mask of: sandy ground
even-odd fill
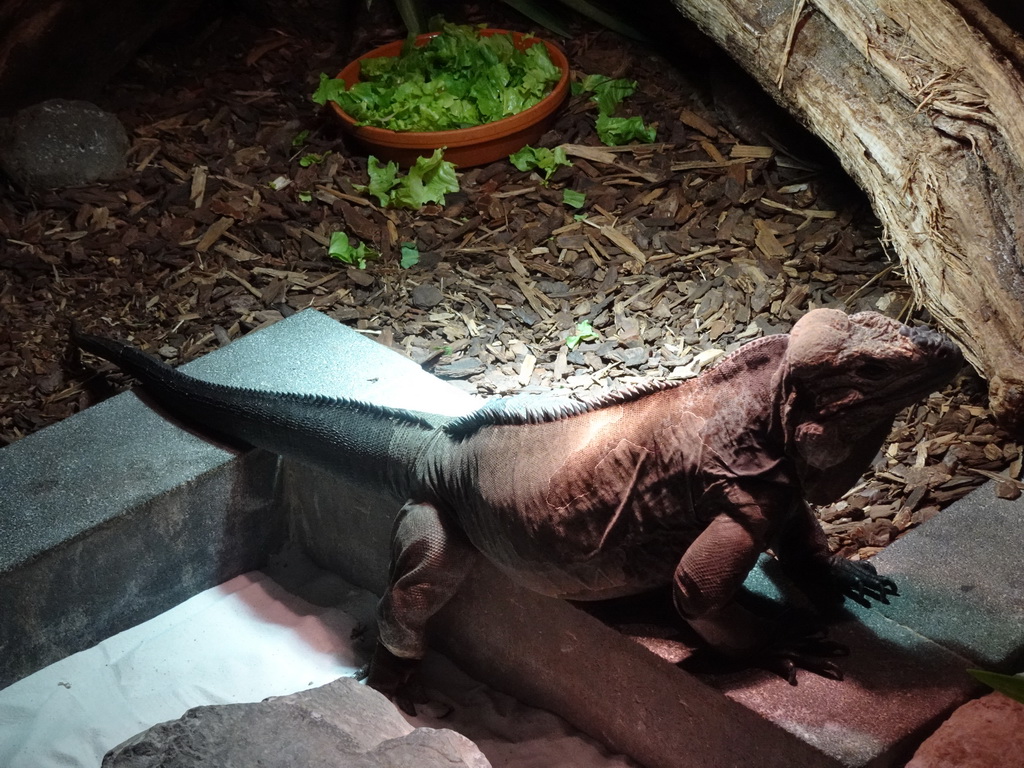
[[[109,748],[157,723],[178,718],[188,709],[202,705],[258,701],[326,684],[337,677],[352,675],[359,664],[350,635],[373,596],[357,588],[340,589],[332,578],[331,606],[315,605],[289,592],[263,572],[250,572],[198,595],[155,618],[52,665],[0,692],[0,765],[10,768],[96,768]],[[454,704],[454,712],[444,719],[414,718],[413,725],[454,728],[477,742],[494,766],[525,768],[571,765],[586,768],[631,765],[624,757],[612,756],[552,714],[527,707],[468,678],[444,659],[432,659],[427,670],[428,681],[442,681],[440,699]]]

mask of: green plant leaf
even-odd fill
[[[442,150],[438,149],[429,157],[420,157],[409,170],[407,175],[399,180],[392,196],[392,206],[418,209],[428,202],[435,202],[441,205],[445,204],[445,194],[460,191],[454,164],[444,160]]]
[[[586,200],[586,194],[572,189],[567,188],[563,190],[563,203],[573,208],[578,209],[582,208],[585,204]]]
[[[600,140],[607,146],[619,146],[635,141],[646,143],[653,143],[656,139],[656,129],[652,126],[647,126],[641,117],[611,117],[602,113],[594,123]]]
[[[368,259],[376,258],[380,255],[364,243],[352,242],[346,232],[338,231],[331,234],[328,252],[329,257],[347,264],[355,266],[359,269],[365,269]]]
[[[418,264],[420,257],[420,252],[415,242],[402,242],[400,250],[401,257],[400,260],[400,265],[402,269],[408,269]]]
[[[968,673],[983,683],[997,691],[1019,702],[1024,703],[1024,677],[1017,675],[1007,675],[979,669],[967,669]]]
[[[374,155],[368,158],[369,185],[356,185],[357,190],[367,192],[377,198],[381,206],[418,209],[428,202],[445,203],[445,194],[460,191],[454,164],[443,159],[443,149],[438,149],[429,157],[419,157],[405,176],[400,175],[397,163],[390,161],[383,167]]]
[[[571,167],[572,162],[568,160],[564,147],[560,146],[552,149],[542,147],[536,148],[528,145],[508,157],[510,161],[519,171],[538,170],[543,172],[543,179],[546,184],[558,167],[563,166]]]
[[[311,96],[312,101],[322,106],[328,101],[337,101],[340,96],[345,93],[346,85],[343,80],[331,78],[328,75],[321,73],[318,87]]]
[[[308,129],[304,129],[294,136],[290,145],[294,148],[298,148],[302,146],[307,142],[310,132]]]
[[[314,153],[307,153],[300,158],[299,163],[301,167],[307,167],[322,163],[330,153],[329,151],[322,154]]]
[[[574,90],[576,92],[593,92],[592,100],[598,104],[599,114],[612,115],[624,100],[635,92],[638,82],[620,78],[614,79],[604,75],[587,75]]]
[[[424,33],[426,30],[423,20],[422,9],[422,4],[417,0],[395,0],[395,5],[410,37]]]
[[[369,178],[369,184],[365,186],[358,185],[354,188],[360,191],[365,191],[377,198],[381,206],[386,206],[392,201],[391,192],[398,182],[398,174],[399,166],[391,160],[383,167],[375,156],[369,155],[367,167]]]
[[[600,339],[599,335],[593,328],[589,321],[584,320],[576,323],[576,333],[567,337],[565,343],[569,349],[573,349],[584,341],[594,341]]]
[[[297,196],[300,201],[307,203],[312,201],[313,197],[312,193],[307,191],[300,191]]]

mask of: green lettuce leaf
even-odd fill
[[[547,148],[536,148],[528,145],[508,157],[510,161],[519,171],[538,170],[543,171],[545,184],[559,166],[571,167],[572,163],[567,158],[564,147],[558,146],[554,150]]]
[[[460,191],[454,164],[443,159],[443,149],[438,149],[429,157],[420,157],[404,177],[400,175],[398,165],[391,160],[383,167],[375,156],[369,156],[368,163],[369,184],[355,187],[360,191],[365,191],[377,198],[381,206],[418,209],[428,202],[445,203],[445,194]]]
[[[355,266],[359,269],[366,269],[367,259],[376,258],[379,254],[364,243],[356,243],[351,241],[347,233],[339,231],[332,233],[328,250],[328,254],[330,258]]]
[[[567,188],[563,190],[563,203],[573,208],[578,209],[584,207],[586,200],[586,194],[572,189]]]
[[[593,328],[590,321],[585,320],[576,323],[576,333],[569,336],[564,340],[569,349],[573,349],[584,341],[595,341],[600,338],[599,334]]]
[[[635,141],[647,143],[653,143],[656,139],[656,129],[652,126],[646,126],[641,117],[611,117],[602,113],[597,119],[595,124],[599,139],[607,146],[619,146]]]
[[[400,265],[402,269],[408,269],[418,264],[420,257],[420,252],[415,242],[402,242],[400,250]]]
[[[431,157],[420,157],[410,169],[407,175],[400,180],[393,193],[392,206],[417,209],[430,202],[435,202],[441,205],[445,204],[445,194],[460,191],[454,164],[444,160],[442,149],[437,149]]]
[[[621,104],[623,100],[634,93],[638,82],[624,79],[614,79],[604,75],[587,75],[575,90],[579,92],[594,92],[591,100],[597,103],[600,114],[611,115]]]
[[[369,184],[365,186],[357,186],[356,190],[365,191],[377,198],[381,206],[387,206],[392,200],[391,190],[396,187],[399,167],[395,162],[389,161],[386,166],[381,166],[379,160],[371,155],[368,159],[368,166]]]
[[[542,43],[538,42],[523,50],[517,49],[509,35],[480,36],[479,30],[467,25],[443,24],[441,33],[419,47],[408,41],[399,56],[364,59],[360,65],[360,81],[347,89],[344,82],[321,75],[320,84],[311,98],[320,105],[332,100],[360,123],[400,131],[433,131],[455,129],[490,122],[518,113],[535,104],[551,92],[561,75]]]
[[[343,80],[330,78],[327,74],[321,73],[318,87],[311,96],[312,101],[320,105],[324,105],[329,101],[337,101],[340,94],[344,94],[346,86]]]

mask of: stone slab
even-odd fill
[[[41,668],[159,614],[199,592],[259,566],[281,543],[285,534],[284,522],[274,498],[275,457],[264,454],[251,454],[193,478],[180,487],[138,503],[96,525],[89,524],[51,548],[0,573],[0,689]],[[69,516],[87,512],[71,496],[60,506]],[[10,509],[1,501],[0,520],[9,520]]]
[[[901,597],[878,609],[884,615],[987,669],[1016,673],[1024,659],[1024,564],[1020,535],[1024,527],[1024,499],[1009,501],[997,498],[991,482],[956,503],[894,543],[872,560],[881,572],[897,580]]]
[[[795,687],[769,672],[747,670],[731,674],[703,676],[705,680],[735,701],[743,704],[847,766],[902,766],[925,736],[957,707],[977,692],[978,684],[965,673],[969,661],[889,619],[875,609],[848,603],[844,618],[829,627],[828,637],[850,648],[850,656],[837,659],[845,676],[841,682],[802,672]],[[745,584],[747,590],[775,601],[792,589],[774,561],[764,556]]]
[[[241,457],[178,429],[141,403],[134,394],[122,394],[0,450],[0,603],[0,689],[42,667],[156,615],[200,591],[260,565],[285,537],[284,519],[275,500],[276,457],[254,453]]]

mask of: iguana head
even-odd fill
[[[796,461],[807,499],[815,503],[828,503],[839,497],[864,472],[891,428],[895,415],[903,408],[945,385],[963,365],[962,353],[947,337],[922,327],[912,328],[878,313],[866,312],[850,315],[838,310],[819,309],[809,312],[794,325],[788,343],[780,390],[785,393],[781,412],[790,455]]]

